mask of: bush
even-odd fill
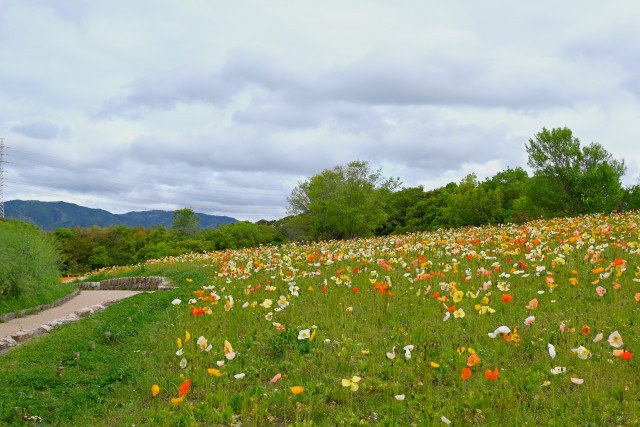
[[[41,286],[47,284],[57,283],[60,275],[59,273],[60,259],[53,242],[46,234],[34,226],[29,224],[17,221],[0,221],[0,273],[0,301],[10,297],[15,298],[38,293]]]

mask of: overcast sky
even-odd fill
[[[354,160],[365,160],[388,176],[398,176],[406,187],[436,188],[475,172],[481,180],[509,167],[526,166],[525,143],[543,128],[569,127],[584,145],[598,141],[617,159],[624,159],[628,169],[624,185],[637,184],[640,168],[640,1],[487,1],[479,2],[350,0],[229,1],[181,0],[0,0],[0,135],[6,143],[4,200],[27,199],[71,202],[116,213],[189,207],[196,211],[250,220],[281,218],[286,215],[287,197],[299,182],[325,169]]]

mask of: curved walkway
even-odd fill
[[[85,290],[80,292],[77,296],[66,302],[58,306],[39,312],[35,314],[11,320],[4,323],[0,323],[0,340],[25,332],[33,331],[41,327],[57,320],[87,309],[94,311],[93,307],[100,306],[105,307],[124,298],[140,293],[142,291],[120,290]]]

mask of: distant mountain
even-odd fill
[[[4,203],[5,219],[13,218],[34,224],[46,231],[50,231],[59,228],[89,227],[94,226],[106,227],[114,225],[138,226],[152,228],[162,225],[167,228],[171,226],[173,211],[156,210],[137,212],[130,212],[123,214],[113,214],[105,210],[89,208],[70,203],[12,200]],[[216,228],[223,225],[238,222],[238,220],[230,217],[195,213],[201,220],[200,224],[201,228]]]

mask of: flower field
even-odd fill
[[[375,423],[407,425],[414,423],[497,424],[537,425],[555,420],[561,423],[630,424],[640,421],[640,393],[638,375],[640,316],[639,216],[634,214],[564,219],[516,226],[475,228],[363,240],[298,244],[192,256],[187,260],[201,263],[200,281],[187,277],[184,292],[172,302],[177,325],[172,349],[166,351],[153,382],[159,389],[154,399],[164,402],[170,415],[200,421],[267,423]],[[183,258],[163,262],[187,262]]]
[[[123,358],[138,360],[138,375],[105,399],[103,412],[90,421],[107,420],[127,425],[334,425],[640,425],[640,214],[627,213],[540,221],[519,225],[461,229],[359,240],[288,244],[155,260],[114,273],[167,274],[180,287],[155,306],[163,323],[154,325],[154,332],[121,349]],[[138,310],[144,310],[145,295],[137,298]]]

